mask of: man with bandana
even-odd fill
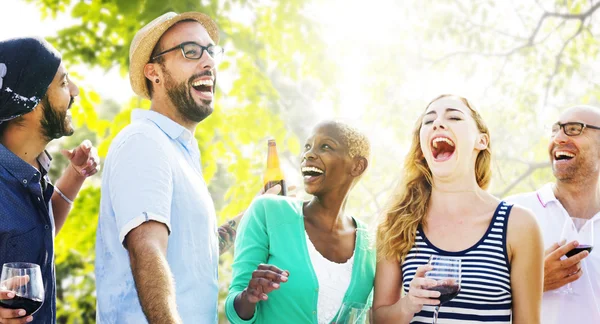
[[[41,38],[15,38],[0,42],[0,243],[0,264],[12,262],[27,262],[39,265],[41,271],[45,293],[43,305],[33,316],[25,316],[25,309],[10,309],[0,307],[0,323],[56,323],[56,296],[54,260],[54,238],[64,224],[73,202],[86,178],[99,171],[99,159],[95,149],[87,140],[74,149],[60,151],[70,162],[61,176],[53,185],[48,176],[51,158],[45,149],[51,140],[72,135],[74,131],[69,110],[79,92],[77,86],[71,82],[60,55],[51,45]],[[0,301],[16,297],[13,292],[0,289]]]

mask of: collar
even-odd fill
[[[37,159],[41,166],[42,170],[38,170],[17,156],[3,145],[0,143],[0,164],[23,185],[27,186],[31,181],[35,182],[39,182],[42,176],[44,176],[48,171],[50,167],[51,156],[44,150]]]
[[[553,183],[549,183],[540,188],[536,193],[537,197],[539,201],[545,209],[547,205],[552,202],[558,202],[558,200],[555,196],[553,190]]]
[[[150,110],[138,109],[133,109],[131,117],[132,121],[135,120],[142,120],[146,119],[151,121],[159,127],[164,133],[168,135],[171,139],[180,141],[184,144],[189,144],[193,137],[190,131],[181,125],[166,116],[154,111]]]
[[[40,165],[41,166],[43,175],[47,174],[48,173],[51,166],[52,156],[45,150],[38,156],[37,160]]]

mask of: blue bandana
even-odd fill
[[[61,55],[48,42],[41,38],[14,38],[0,42],[0,123],[15,118],[32,111],[46,94],[48,88],[56,74],[61,62]]]

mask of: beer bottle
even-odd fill
[[[280,167],[279,160],[276,147],[276,143],[274,139],[268,139],[268,151],[266,171],[264,175],[264,191],[278,184],[281,186],[281,190],[279,194],[284,196],[287,194],[287,190],[283,173]]]

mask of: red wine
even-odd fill
[[[584,251],[588,251],[590,254],[594,246],[588,245],[579,245],[567,253],[566,254],[567,257],[571,257],[579,253]]]
[[[43,301],[38,299],[31,299],[18,296],[13,297],[15,298],[3,300],[0,300],[0,306],[5,308],[12,309],[23,309],[27,312],[25,316],[29,316],[38,310],[42,305]]]
[[[279,193],[279,195],[286,196],[287,194],[287,190],[285,182],[285,180],[281,180],[277,181],[270,181],[266,184],[264,189],[265,191],[273,187],[278,184],[281,186],[281,190]]]
[[[449,301],[458,295],[460,289],[458,285],[454,285],[444,284],[445,285],[440,285],[433,287],[431,287],[427,290],[431,290],[440,292],[441,294],[438,298],[440,301],[440,305],[445,303]]]

